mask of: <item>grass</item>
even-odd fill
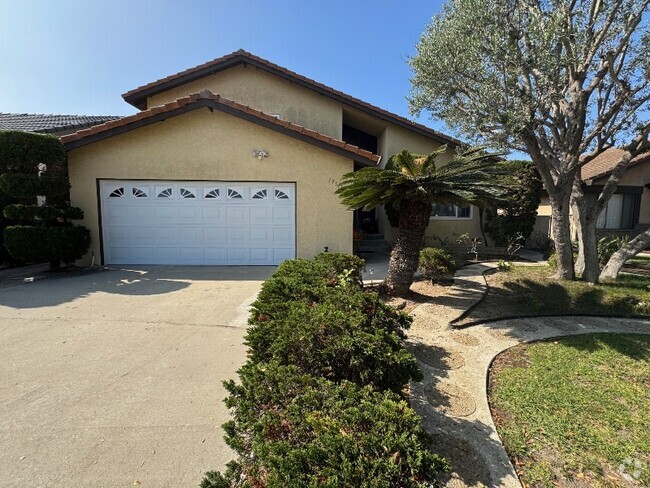
[[[631,334],[590,334],[519,346],[506,351],[494,361],[490,376],[490,401],[498,430],[525,486],[545,487],[617,487],[650,486],[650,337]]]
[[[462,325],[472,321],[522,315],[546,315],[569,314],[632,316],[650,316],[650,276],[623,274],[614,282],[600,284],[595,286],[579,281],[558,281],[553,276],[553,270],[547,266],[515,266],[510,271],[491,274],[486,276],[489,287],[488,293],[484,300],[467,315],[458,325]]]

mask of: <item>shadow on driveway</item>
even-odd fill
[[[272,266],[190,267],[186,266],[139,266],[137,267],[83,269],[52,274],[33,282],[19,282],[0,291],[0,305],[17,309],[26,309],[55,306],[100,293],[122,295],[136,297],[168,294],[180,291],[194,283],[213,282],[215,291],[227,292],[227,283],[232,282],[255,282],[264,281],[276,268]]]

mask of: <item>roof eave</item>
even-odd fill
[[[373,159],[318,139],[259,117],[209,98],[200,98],[183,106],[162,112],[153,114],[141,119],[137,119],[123,125],[106,129],[99,132],[65,142],[66,149],[71,150],[148,125],[195,110],[205,107],[211,110],[217,110],[240,118],[313,145],[354,160],[369,166],[376,166],[380,162]]]

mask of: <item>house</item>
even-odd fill
[[[324,85],[242,50],[147,84],[123,94],[123,99],[141,111],[134,114],[61,137],[67,149],[72,204],[85,210],[84,225],[90,228],[93,240],[91,252],[83,260],[113,264],[271,265],[293,257],[309,258],[324,250],[352,252],[354,222],[370,231],[382,233],[390,243],[396,236],[382,211],[367,213],[346,211],[335,194],[337,183],[343,175],[364,166],[384,165],[390,156],[404,149],[425,154],[447,143],[449,157],[460,143],[453,138]],[[480,235],[477,213],[472,208],[434,207],[429,234],[448,235],[454,232]]]
[[[626,234],[631,237],[635,236],[650,225],[650,151],[633,158],[620,181],[616,191],[611,197],[597,222],[598,235],[617,234]],[[615,166],[620,160],[623,150],[616,148],[611,148],[604,152],[581,168],[581,174],[587,198],[595,199],[603,188]],[[548,196],[543,196],[539,207],[535,229],[538,236],[551,236],[551,209]],[[573,238],[577,239],[575,225],[572,229]]]
[[[76,131],[119,118],[116,116],[96,116],[74,115],[34,114],[0,113],[0,130],[13,130],[42,133],[48,133],[60,136],[68,134]]]

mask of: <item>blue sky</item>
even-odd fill
[[[332,0],[325,2],[277,0],[149,1],[0,0],[0,112],[118,115],[134,113],[135,109],[122,100],[121,94],[127,90],[242,48],[292,70],[403,116],[409,116],[405,97],[408,93],[410,73],[405,58],[415,53],[415,46],[426,24],[441,7],[442,1]],[[433,122],[425,115],[418,120],[432,127],[449,132],[440,122]]]

